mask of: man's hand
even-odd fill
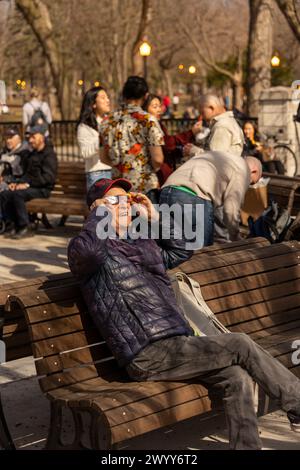
[[[17,184],[15,183],[10,183],[9,185],[9,189],[12,191],[16,190]]]
[[[197,121],[194,125],[193,124],[192,131],[195,137],[200,131],[201,131],[203,126],[202,125],[202,120],[199,120],[201,121]]]
[[[94,208],[99,206],[100,205],[107,205],[108,201],[104,198],[99,198],[94,201],[90,207],[90,211],[92,211]]]
[[[183,149],[183,155],[185,159],[188,159],[193,157],[199,153],[200,152],[200,148],[190,143],[189,143],[185,145]]]
[[[24,190],[29,188],[29,184],[27,183],[18,183],[20,184],[16,184],[15,190]]]
[[[159,220],[159,214],[158,214],[149,198],[145,195],[141,193],[137,193],[131,192],[129,194],[131,197],[131,205],[136,204],[141,215],[144,215],[149,221],[158,222]]]

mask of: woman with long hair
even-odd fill
[[[85,167],[87,190],[98,180],[102,178],[111,178],[111,167],[100,160],[100,145],[99,134],[100,126],[104,118],[110,111],[110,101],[106,91],[103,87],[98,86],[92,88],[85,93],[82,104],[77,130],[77,139],[81,155],[85,161]]]
[[[143,109],[156,118],[159,122],[164,135],[165,146],[163,146],[164,162],[157,174],[161,186],[164,183],[168,177],[176,168],[176,164],[179,163],[183,156],[182,150],[186,144],[195,142],[195,136],[201,131],[201,123],[196,123],[191,130],[173,135],[169,135],[166,127],[160,119],[162,112],[162,102],[160,96],[153,94],[149,94],[143,106]]]

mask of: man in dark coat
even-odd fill
[[[149,199],[143,194],[129,193],[131,185],[126,179],[112,180],[102,179],[95,183],[89,191],[87,199],[91,212],[80,234],[71,240],[68,250],[69,268],[81,281],[81,287],[89,312],[120,366],[125,367],[130,377],[138,381],[168,381],[187,380],[195,377],[209,388],[213,388],[222,393],[229,431],[231,449],[261,449],[253,396],[253,379],[261,386],[269,396],[276,399],[288,415],[294,429],[300,430],[300,381],[286,368],[244,334],[233,333],[210,336],[194,336],[191,328],[178,308],[166,268],[173,268],[190,256],[190,252],[182,251],[178,240],[176,249],[168,247],[168,240],[143,239],[126,236],[128,227],[133,224],[132,215],[134,204],[139,203],[140,210],[153,224],[158,223],[158,215]],[[104,222],[106,208],[110,216],[106,223],[110,232],[105,237]]]
[[[32,235],[29,229],[29,219],[25,203],[36,198],[48,198],[55,183],[57,171],[57,157],[52,145],[46,140],[45,135],[47,128],[44,126],[37,125],[28,130],[29,142],[33,150],[27,158],[23,162],[24,173],[20,178],[9,184],[9,189],[0,193],[0,206],[7,219],[13,222],[13,227],[12,225],[5,236],[18,239]]]
[[[23,164],[27,158],[30,152],[29,146],[27,141],[23,142],[18,128],[14,127],[11,127],[5,130],[5,141],[6,145],[0,152],[0,180],[2,179],[3,182],[8,183],[14,178],[22,177],[23,172]]]

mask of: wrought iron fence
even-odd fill
[[[59,159],[63,161],[76,161],[81,160],[77,143],[76,132],[76,127],[77,121],[53,121],[50,127],[50,136],[57,153]],[[194,119],[185,119],[164,119],[163,122],[168,131],[171,135],[191,129],[196,120]],[[22,136],[23,134],[23,127],[21,122],[0,122],[0,144],[4,143],[5,129],[13,126],[18,128]],[[251,120],[255,120],[255,118],[250,118]]]
[[[50,127],[50,136],[58,156],[60,160],[67,161],[76,161],[81,159],[77,143],[76,132],[76,127],[77,121],[53,121]],[[166,119],[163,121],[170,134],[178,133],[191,128],[195,120],[191,119]],[[5,134],[5,130],[13,126],[18,128],[22,136],[23,134],[23,127],[21,122],[0,122],[0,140],[3,144]]]

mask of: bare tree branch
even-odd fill
[[[61,55],[59,49],[54,39],[53,33],[53,29],[49,13],[46,5],[40,0],[16,0],[16,5],[23,15],[25,19],[32,29],[32,30],[41,46],[48,61],[52,75],[54,84],[57,90],[60,109],[64,116],[63,101],[63,90],[61,76],[62,78]]]
[[[279,8],[285,17],[293,32],[297,40],[300,42],[300,2],[297,0],[275,0]]]
[[[228,77],[232,82],[236,83],[237,78],[235,74],[222,67],[213,61],[207,39],[204,34],[203,30],[201,31],[203,39],[205,43],[208,52],[209,58],[202,52],[201,48],[198,43],[198,42],[189,28],[180,20],[179,20],[182,30],[193,45],[197,54],[199,58],[205,65],[219,73]]]

